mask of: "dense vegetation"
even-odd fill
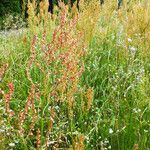
[[[8,0],[2,0],[0,3],[0,16],[3,16],[7,13],[21,13],[21,1],[17,0],[10,1]]]
[[[0,2],[0,16],[3,16],[9,13],[15,13],[22,14],[23,9],[24,10],[27,11],[27,6],[28,0],[10,0],[12,1],[8,0],[3,0],[1,1]],[[43,0],[36,0],[37,5],[39,5],[39,3]],[[53,0],[53,3],[56,4],[58,3],[58,0]],[[70,2],[68,0],[64,0],[64,1],[66,4]],[[73,0],[74,3],[75,0]]]
[[[59,8],[55,7],[53,16],[47,12],[48,5],[45,0],[38,5],[40,11],[37,15],[37,4],[33,2],[28,4],[28,28],[18,35],[11,35],[7,37],[0,35],[0,136],[0,150],[7,149],[21,150],[36,149],[59,149],[90,150],[102,150],[106,149],[119,150],[146,150],[150,149],[149,136],[149,117],[150,113],[149,109],[150,95],[150,38],[150,1],[146,0],[125,2],[120,10],[116,10],[116,0],[108,1],[101,7],[98,0],[92,0],[89,2],[80,1],[80,13],[74,6],[71,11],[66,4],[60,3]]]
[[[27,7],[28,3],[28,0],[4,0],[0,1],[0,30],[9,29],[16,29],[21,28],[27,26],[26,21],[27,16],[28,18],[28,11],[27,13],[28,9]],[[43,0],[36,0],[37,7],[36,11],[39,12],[39,8],[40,2]],[[58,5],[58,1],[57,0],[53,0],[53,6]],[[68,0],[64,0],[65,4],[68,4],[69,2]],[[73,2],[76,0],[71,1]],[[33,0],[29,0],[31,1]]]

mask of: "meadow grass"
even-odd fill
[[[126,5],[126,0],[120,10],[116,10],[116,5],[115,1],[108,1],[101,7],[97,4],[97,0],[88,3],[80,2],[80,13],[74,7],[72,12],[62,3],[60,3],[61,10],[57,10],[53,16],[47,14],[47,3],[41,3],[41,14],[35,14],[36,3],[29,3],[29,29],[18,36],[0,37],[0,107],[0,149],[14,149],[18,150],[37,149],[59,149],[90,150],[102,150],[106,149],[119,150],[149,150],[149,120],[150,112],[149,108],[150,94],[150,38],[150,9],[149,11],[150,2],[145,0],[141,1],[132,1]]]

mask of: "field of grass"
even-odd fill
[[[32,3],[28,5],[30,14],[28,20],[29,27],[19,34],[15,33],[5,36],[0,35],[0,150],[6,149],[15,150],[39,150],[44,149],[61,150],[110,150],[150,150],[150,144],[150,64],[150,0],[134,0],[127,3],[126,0],[120,10],[116,10],[116,0],[108,1],[101,7],[96,0],[92,0],[88,4],[81,1],[79,13],[74,7],[70,10],[60,2],[60,9],[56,8],[53,16],[47,13],[47,4],[43,3],[40,6],[41,10],[38,16],[35,12],[36,5]]]

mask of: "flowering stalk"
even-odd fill
[[[32,65],[35,60],[36,56],[35,45],[36,40],[36,36],[34,35],[32,42],[30,51],[31,53],[30,58],[28,62],[27,69],[26,67],[27,76],[28,80],[32,83],[32,80],[30,74],[30,69]]]
[[[51,116],[48,130],[46,136],[46,148],[48,148],[49,144],[49,136],[51,132],[53,125],[55,114],[54,108],[51,108]]]
[[[94,92],[92,88],[88,88],[86,95],[87,93],[86,98],[87,96],[87,110],[89,111],[92,105],[92,103]]]
[[[37,149],[40,150],[41,148],[41,133],[39,127],[37,130],[37,134],[36,139]]]
[[[138,144],[135,144],[134,146],[134,150],[138,150],[139,148]]]
[[[24,133],[23,124],[25,120],[27,115],[28,115],[29,108],[31,107],[34,115],[36,114],[36,110],[34,104],[35,90],[35,86],[33,85],[32,84],[31,89],[29,93],[29,95],[26,102],[25,106],[24,111],[20,112],[19,117],[19,132],[22,136]],[[35,122],[34,121],[33,125],[31,125],[29,133],[31,134],[31,131],[33,127]],[[32,118],[35,118],[32,120],[36,120],[36,116]]]
[[[3,76],[8,67],[8,64],[4,64],[0,69],[0,83],[1,81]]]
[[[14,92],[14,86],[12,82],[10,82],[9,84],[8,82],[9,91],[6,95],[4,92],[5,109],[5,112],[8,114],[9,120],[11,116],[12,117],[14,114],[14,113],[10,108],[10,101],[12,96]]]
[[[84,150],[85,149],[84,142],[85,138],[84,135],[80,135],[78,139],[77,136],[74,142],[73,149],[76,150]]]

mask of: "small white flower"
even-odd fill
[[[55,106],[56,110],[59,110],[59,106]],[[51,108],[50,107],[50,109],[51,109]]]
[[[136,53],[137,49],[135,47],[131,47],[129,48],[131,53],[134,54]]]
[[[128,42],[132,42],[132,39],[130,38],[128,38]]]
[[[130,47],[131,52],[132,51],[136,51],[136,48],[134,47]]]
[[[4,133],[6,131],[4,129],[0,129],[0,133]]]
[[[14,141],[16,144],[20,142],[18,140],[14,140]]]
[[[109,146],[108,149],[111,149],[111,146]]]
[[[149,131],[144,129],[144,132],[147,133],[149,133],[147,132]]]
[[[137,109],[135,108],[133,109],[134,113],[137,113]]]
[[[135,108],[133,109],[134,113],[140,113],[141,111],[141,109],[137,109]]]
[[[107,140],[103,142],[106,144],[108,144],[110,142]]]
[[[10,143],[9,145],[10,147],[14,147],[15,145],[15,143]]]
[[[5,134],[9,136],[10,134],[11,133],[7,133]]]
[[[109,129],[109,134],[112,134],[113,132],[112,128]]]

